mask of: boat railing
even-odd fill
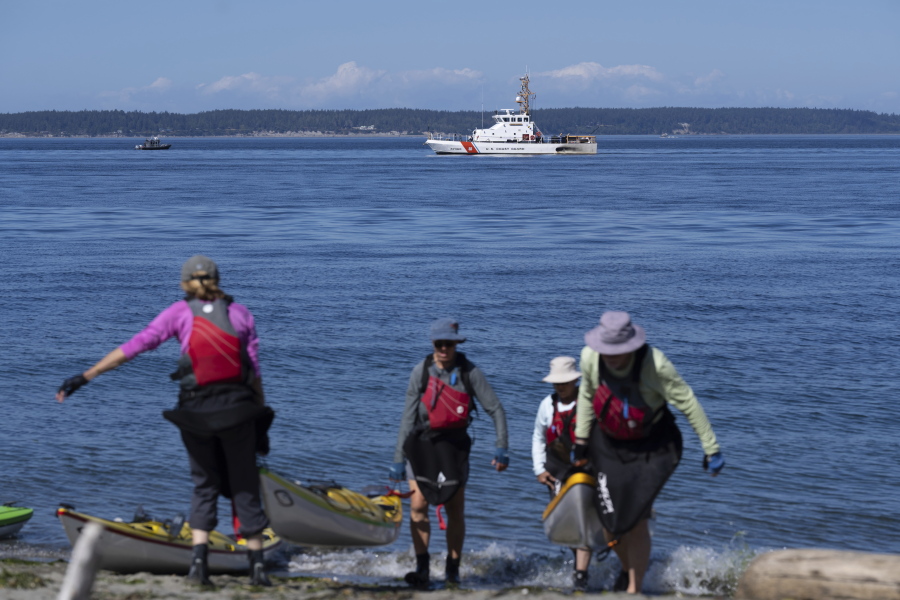
[[[557,136],[529,136],[529,139],[481,140],[486,141],[525,144],[547,143],[552,144],[563,144],[561,143],[575,144],[596,143],[596,136],[590,135],[561,134]],[[475,141],[471,135],[453,134],[434,134],[428,133],[428,140],[451,141]]]
[[[596,143],[596,136],[590,135],[567,135],[565,142],[568,143]]]
[[[438,134],[434,134],[428,133],[428,140],[451,141],[472,141],[472,135],[455,134],[457,133],[450,134],[446,134],[442,133]]]
[[[505,141],[508,143],[531,144],[560,144],[564,143],[573,144],[596,143],[596,136],[586,135],[578,135],[566,134],[568,135],[550,136],[530,136],[526,139],[498,140],[494,141]]]
[[[590,135],[584,135],[568,134],[564,135],[560,134],[559,136],[552,136],[548,138],[550,143],[556,143],[554,144],[564,143],[573,144],[596,143],[596,136]]]

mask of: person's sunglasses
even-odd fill
[[[209,275],[195,275],[190,277],[191,280],[196,280],[201,281],[212,280],[216,279],[213,276]]]
[[[455,341],[443,340],[438,340],[433,342],[435,348],[455,347],[459,343]]]

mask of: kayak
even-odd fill
[[[0,506],[0,538],[11,537],[17,533],[33,515],[33,509],[21,507],[12,506],[12,502]]]
[[[264,468],[260,468],[261,492],[270,526],[279,536],[292,543],[303,546],[346,547],[376,546],[389,544],[397,539],[402,520],[402,504],[399,496],[388,493],[372,497],[352,491],[333,482],[329,483],[303,485],[299,482],[291,482]]]
[[[597,482],[596,478],[585,473],[575,473],[567,479],[559,492],[547,506],[542,517],[545,533],[550,541],[556,544],[574,548],[589,548],[596,549],[606,546],[596,504]]]
[[[136,517],[132,523],[113,521],[77,512],[70,506],[62,505],[56,513],[64,528],[70,543],[74,546],[84,525],[91,522],[101,524],[104,530],[101,535],[99,568],[125,573],[146,572],[161,574],[186,574],[189,570],[192,554],[192,532],[189,524],[181,519],[165,522]],[[247,572],[249,566],[249,558],[245,540],[237,541],[217,531],[210,531],[208,561],[210,574]],[[268,529],[263,532],[264,539],[263,546],[264,556],[268,555],[280,546],[281,540]]]

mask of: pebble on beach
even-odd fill
[[[274,585],[271,589],[248,586],[245,575],[214,575],[215,591],[187,585],[183,576],[150,574],[146,573],[122,574],[100,571],[96,577],[91,598],[97,600],[147,600],[155,598],[181,600],[228,600],[260,598],[310,600],[344,599],[365,600],[444,600],[461,596],[468,600],[493,600],[520,597],[525,594],[537,600],[558,600],[571,599],[573,595],[570,590],[543,590],[535,588],[513,588],[502,590],[452,590],[440,589],[424,592],[412,591],[399,581],[375,585],[346,584],[327,578],[284,578],[272,577]],[[0,596],[5,600],[56,600],[68,565],[65,561],[39,562],[6,559],[0,561]],[[603,600],[638,600],[644,596],[604,593]]]

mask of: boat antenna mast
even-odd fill
[[[516,102],[520,105],[520,111],[522,115],[530,115],[530,101],[536,97],[536,94],[532,93],[529,88],[529,77],[527,73],[522,77],[520,77],[521,87],[519,94],[516,98]]]

